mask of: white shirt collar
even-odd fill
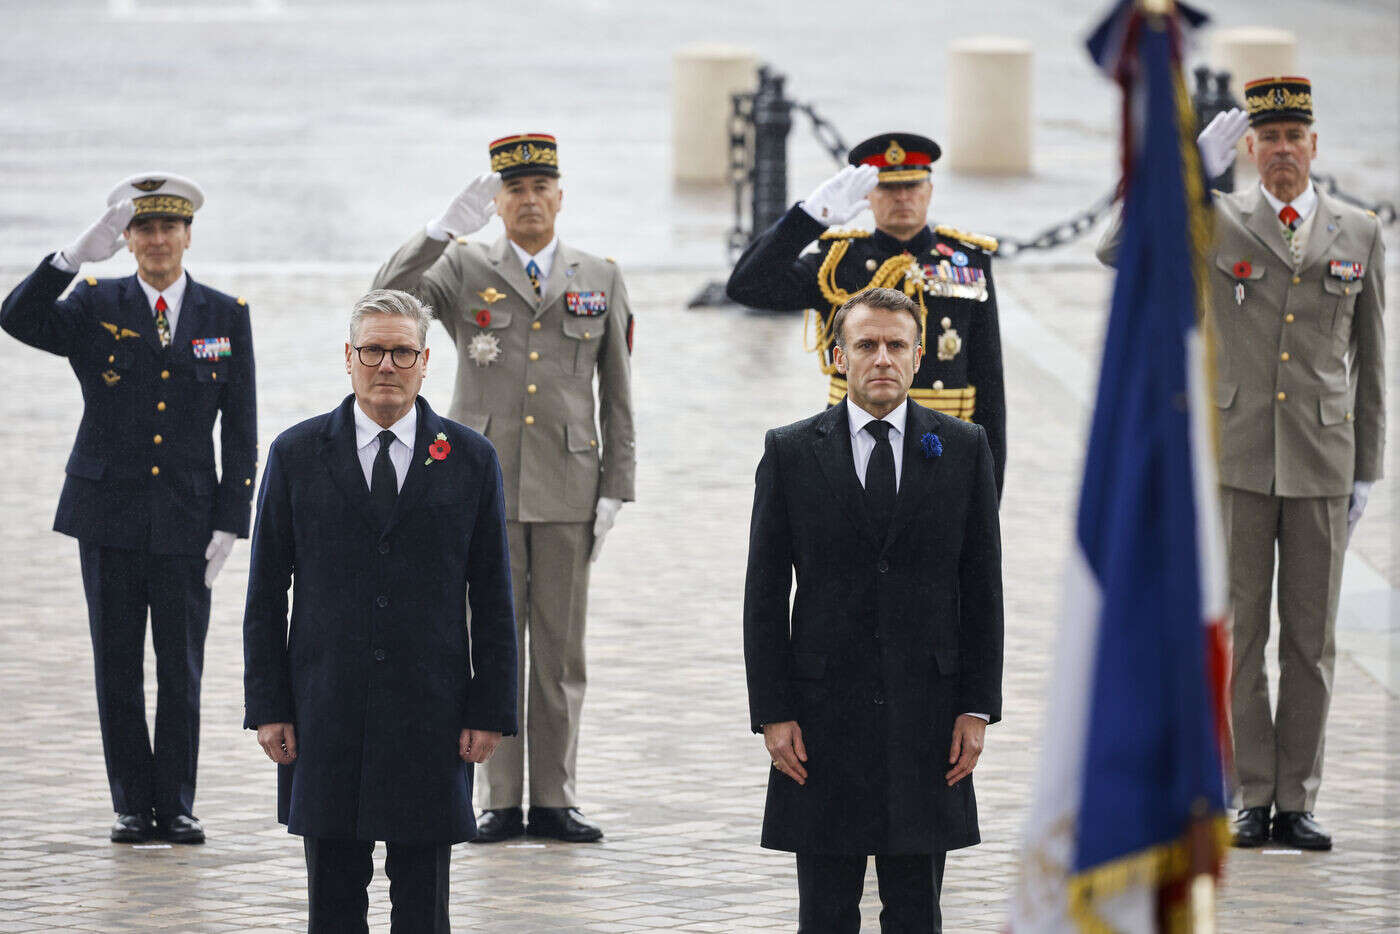
[[[376,443],[379,433],[384,429],[370,418],[363,410],[357,401],[353,406],[356,431],[357,449],[361,449],[372,443]],[[388,429],[393,432],[397,439],[412,450],[416,439],[417,408],[415,403],[406,414]]]
[[[162,295],[165,297],[169,312],[179,312],[188,281],[187,273],[182,270],[179,278],[162,292],[158,291],[148,283],[138,274],[136,278],[147,298],[149,306],[154,314],[157,298]]]
[[[512,240],[507,239],[518,258],[523,268],[528,266],[529,262],[533,259],[540,269],[540,277],[542,281],[548,279],[559,241],[557,235],[539,252],[532,256]]]
[[[1290,203],[1298,214],[1300,219],[1305,219],[1309,217],[1318,203],[1318,196],[1310,178],[1304,191]],[[1274,196],[1261,182],[1260,189],[1273,210],[1276,217],[1286,204]]]
[[[850,400],[848,395],[847,404],[849,429],[852,437],[858,436],[867,423],[876,420],[875,416],[865,410]],[[899,406],[882,419],[891,425],[894,432],[902,436],[905,430],[908,411],[908,401],[907,396]]]

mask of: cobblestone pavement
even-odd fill
[[[498,932],[793,929],[796,916],[793,858],[757,847],[767,761],[760,741],[748,733],[739,616],[752,478],[765,428],[811,414],[824,398],[824,382],[802,349],[800,321],[728,310],[686,311],[682,303],[700,283],[694,274],[648,272],[628,279],[639,317],[635,393],[638,403],[639,501],[624,508],[594,574],[589,640],[591,682],[584,714],[579,792],[583,809],[608,833],[600,845],[513,844],[454,848],[452,907],[455,928]],[[105,840],[110,813],[98,736],[85,615],[74,541],[47,531],[79,409],[77,390],[64,362],[1,338],[0,356],[12,390],[0,395],[0,511],[7,518],[0,554],[0,897],[0,931],[290,931],[304,928],[304,867],[299,842],[275,823],[274,771],[241,723],[241,610],[249,546],[241,541],[215,589],[207,653],[198,812],[210,842],[193,848],[115,846]],[[1082,396],[1046,368],[1046,347],[1057,342],[1094,363],[1109,278],[1094,266],[1004,266],[999,281],[1007,312],[1011,455],[1003,511],[1007,615],[1006,720],[993,728],[978,774],[985,843],[949,858],[944,906],[949,931],[1000,930],[1014,879],[1019,835],[1045,729],[1042,698],[1087,417]],[[1233,855],[1220,905],[1222,931],[1394,930],[1400,882],[1397,857],[1398,701],[1344,652],[1339,658],[1319,818],[1337,835],[1337,850],[1320,856],[1268,850]],[[347,310],[370,276],[205,275],[208,282],[249,296],[256,324],[262,445],[285,426],[333,406],[348,390],[340,359]],[[1356,545],[1376,567],[1393,568],[1393,543],[1378,516],[1394,517],[1393,482],[1379,486]],[[434,327],[427,397],[446,410],[455,359],[441,329]],[[387,889],[381,872],[372,886],[374,929],[387,930]],[[878,904],[872,871],[865,899],[866,927],[875,930]],[[24,270],[6,269],[0,288],[8,288]]]

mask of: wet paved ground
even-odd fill
[[[1000,3],[962,10],[952,32],[911,0],[884,5],[879,20],[911,26],[882,32],[856,27],[849,3],[646,4],[601,0],[490,7],[420,0],[390,5],[272,0],[57,0],[0,6],[7,47],[0,72],[0,290],[91,221],[116,177],[156,165],[196,176],[210,193],[188,262],[195,276],[251,300],[258,348],[261,439],[336,403],[348,389],[338,361],[347,310],[385,255],[479,170],[486,140],[517,128],[549,128],[562,138],[569,192],[561,236],[622,261],[639,316],[636,360],[640,500],[624,509],[594,575],[579,793],[585,812],[607,830],[606,843],[583,847],[526,843],[454,849],[452,920],[458,929],[508,932],[792,929],[795,902],[792,858],[756,846],[768,758],[747,729],[740,640],[741,591],[752,480],[764,428],[811,414],[826,394],[794,319],[682,308],[719,261],[729,205],[726,191],[672,188],[669,179],[669,56],[684,41],[715,39],[749,45],[790,75],[792,96],[817,103],[851,141],[889,125],[938,131],[946,118],[944,41],[992,30],[1035,40],[1036,176],[1020,180],[939,174],[935,214],[970,229],[1028,234],[1088,203],[1110,184],[1115,154],[1113,91],[1089,69],[1080,40],[1103,3]],[[305,927],[301,846],[273,821],[275,772],[241,724],[241,609],[248,551],[241,541],[216,587],[207,656],[198,812],[210,832],[204,848],[113,847],[75,542],[48,531],[80,404],[65,364],[0,338],[0,357],[11,390],[0,395],[0,711],[0,931],[276,931]],[[997,267],[1007,351],[1011,452],[1003,514],[1007,610],[1006,720],[992,729],[978,777],[985,844],[950,857],[944,903],[948,930],[1000,930],[1045,724],[1043,692],[1109,282],[1085,243]],[[1392,430],[1388,481],[1378,486],[1353,544],[1319,817],[1338,838],[1333,854],[1235,853],[1221,898],[1221,931],[1391,930],[1400,925],[1400,705],[1396,684],[1400,506]],[[1400,23],[1393,0],[1355,0],[1318,27],[1314,2],[1239,3],[1218,12],[1223,24],[1272,23],[1300,34],[1299,69],[1316,79],[1323,149],[1318,164],[1360,194],[1394,199],[1400,186]],[[791,199],[801,197],[832,168],[799,119],[791,148]],[[439,328],[426,395],[445,410],[455,359]],[[381,872],[371,893],[374,923],[387,929],[387,892]],[[109,276],[131,270],[125,256],[86,271]],[[877,912],[872,872],[866,896],[868,930]],[[1389,372],[1400,371],[1392,311]]]

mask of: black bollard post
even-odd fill
[[[792,127],[792,102],[784,97],[785,77],[764,66],[759,69],[759,85],[753,101],[754,157],[752,172],[752,189],[750,241],[778,221],[787,210],[787,176],[786,139]]]

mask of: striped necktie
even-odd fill
[[[168,347],[172,339],[170,325],[166,314],[169,309],[168,305],[163,295],[158,295],[155,305],[155,324],[162,347]]]
[[[537,296],[541,295],[540,275],[541,271],[535,260],[531,259],[525,270],[533,288]]]

